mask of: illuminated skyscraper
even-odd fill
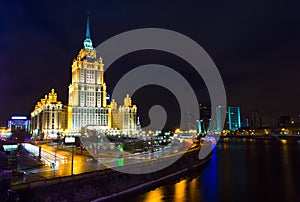
[[[238,130],[241,126],[240,109],[240,107],[233,106],[229,106],[228,109],[228,118],[229,130]]]
[[[68,117],[68,128],[71,133],[79,133],[85,127],[90,127],[88,126],[97,127],[98,130],[106,131],[110,127],[108,118],[109,110],[106,101],[106,85],[104,81],[104,65],[101,57],[97,57],[97,52],[93,46],[92,41],[90,37],[90,22],[88,16],[87,22],[86,33],[86,37],[83,44],[85,46],[80,51],[76,58],[73,60],[72,69],[72,82],[69,87],[69,94]]]
[[[107,97],[106,84],[104,81],[104,66],[102,58],[97,56],[97,52],[94,47],[90,35],[90,20],[88,15],[86,30],[86,37],[84,41],[83,46],[76,58],[73,60],[72,69],[72,80],[69,89],[68,120],[68,131],[69,135],[78,135],[82,134],[82,131],[91,130],[96,130],[99,132],[109,133],[111,128],[118,129],[123,134],[127,134],[136,130],[136,106],[131,104],[131,99],[128,95],[124,102],[124,106],[120,106],[117,110],[117,105],[113,100],[111,104],[107,103]]]

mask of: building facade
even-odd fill
[[[222,106],[217,106],[216,109],[216,130],[215,132],[219,134],[223,131],[224,124],[227,124],[225,123],[226,115],[226,107]]]
[[[12,116],[8,122],[8,128],[11,132],[23,130],[28,133],[30,133],[30,120],[25,116]]]
[[[59,135],[64,133],[67,126],[67,118],[66,114],[67,112],[67,108],[63,106],[62,102],[57,100],[57,92],[56,94],[53,88],[50,93],[40,100],[36,105],[33,112],[31,114],[31,133],[34,139],[56,139]]]
[[[131,98],[125,98],[124,105],[117,108],[117,104],[113,101],[109,105],[107,98],[106,84],[104,80],[104,66],[102,58],[97,55],[97,52],[94,47],[90,35],[90,22],[88,16],[86,30],[86,37],[84,41],[83,46],[76,58],[73,60],[72,69],[72,78],[71,83],[69,86],[68,120],[68,135],[79,136],[89,129],[99,131],[97,132],[109,133],[111,129],[118,129],[122,131],[124,130],[126,134],[136,130],[136,106],[131,104]]]
[[[232,106],[228,106],[228,124],[229,130],[239,130],[237,129],[241,128],[241,122],[240,111],[240,107]]]
[[[121,131],[121,134],[126,135],[134,135],[138,132],[137,123],[137,109],[136,105],[134,105],[133,106],[131,96],[130,98],[128,94],[127,95],[124,99],[124,104],[117,107],[117,103],[113,99],[110,105],[111,111],[111,118],[112,128],[116,129]]]
[[[72,69],[72,82],[69,87],[69,94],[68,117],[68,131],[75,134],[80,133],[83,127],[92,126],[97,126],[99,130],[106,131],[110,127],[109,116],[109,108],[107,107],[106,96],[106,85],[104,81],[104,65],[101,57],[97,57],[97,52],[93,46],[92,41],[90,37],[90,32],[89,17],[87,23],[86,34],[86,38],[84,41],[84,47],[80,51],[76,58],[73,60]]]

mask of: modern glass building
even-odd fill
[[[228,122],[229,130],[238,130],[241,126],[240,108],[241,107],[232,106],[228,106]]]

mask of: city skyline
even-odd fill
[[[216,64],[224,81],[229,105],[240,105],[242,116],[256,108],[262,117],[268,117],[286,115],[294,117],[299,114],[297,106],[299,99],[299,94],[296,88],[299,71],[297,67],[300,63],[297,59],[297,50],[300,36],[298,27],[299,17],[293,7],[285,4],[266,3],[263,5],[255,1],[250,4],[236,2],[236,8],[227,7],[220,9],[215,5],[207,3],[195,3],[191,5],[175,2],[170,5],[166,3],[138,4],[125,3],[104,5],[93,2],[83,7],[63,2],[61,6],[52,6],[47,3],[24,3],[20,1],[15,3],[6,2],[6,6],[1,7],[1,18],[0,22],[2,26],[0,41],[4,48],[0,51],[1,80],[0,91],[2,96],[0,124],[4,126],[11,115],[29,115],[37,101],[53,87],[58,93],[63,103],[67,104],[67,87],[71,80],[69,69],[73,58],[81,47],[81,43],[84,38],[86,11],[90,11],[92,19],[93,39],[95,46],[113,35],[132,29],[144,27],[158,27],[174,30],[184,34],[196,41],[208,52]],[[130,70],[132,65],[144,63],[148,53],[141,55],[131,55],[127,60],[123,58],[120,62],[115,64],[115,69],[120,70],[107,72],[108,85],[108,92],[111,91],[120,74]],[[207,93],[203,83],[198,86],[197,79],[192,76],[192,72],[188,68],[181,70],[187,75],[199,95],[207,98]],[[150,61],[154,59],[178,68],[176,58],[169,56],[165,59],[163,54],[150,53]],[[133,100],[138,106],[143,101],[139,95],[133,96]],[[153,16],[147,9],[157,7],[157,15]],[[71,17],[64,9],[76,11]],[[201,16],[197,15],[199,10],[203,11]],[[143,16],[143,20],[139,20],[136,16]],[[217,14],[212,19],[212,13]],[[209,99],[202,100],[208,103]]]
[[[300,174],[300,118],[298,80],[300,73],[299,49],[300,45],[300,2],[266,0],[222,1],[102,1],[96,0],[58,1],[28,1],[17,0],[2,2],[0,9],[0,179],[0,201],[135,201],[139,202],[160,201],[199,201],[203,202],[220,201],[298,201]]]

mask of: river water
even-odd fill
[[[135,196],[133,195],[121,201],[144,202],[165,202],[169,201],[188,202],[204,201],[202,202],[218,201],[300,201],[300,140],[281,140],[276,139],[272,140],[261,140],[225,138],[220,141],[214,150],[214,156],[208,164],[194,175],[176,182],[169,182],[165,185],[148,192],[139,194]]]

